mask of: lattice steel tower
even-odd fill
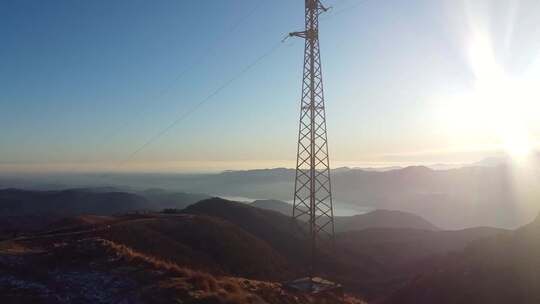
[[[328,10],[317,0],[305,0],[305,30],[300,32],[293,32],[288,35],[305,38],[305,46],[303,76],[297,158],[293,215],[293,219],[308,221],[308,234],[311,246],[311,258],[310,277],[314,275],[317,262],[317,251],[322,240],[330,238],[333,242],[334,232],[334,224],[328,148],[324,96],[319,44],[319,15]]]

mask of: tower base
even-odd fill
[[[306,277],[282,283],[283,288],[291,291],[307,293],[316,294],[324,293],[333,294],[337,296],[343,296],[343,289],[341,285],[337,283],[317,277]]]

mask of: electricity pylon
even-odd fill
[[[316,273],[317,257],[317,252],[323,240],[330,239],[333,243],[334,233],[334,226],[330,171],[327,135],[323,84],[319,43],[319,15],[327,10],[319,0],[305,0],[305,31],[289,33],[289,36],[305,38],[304,64],[300,116],[297,157],[293,214],[293,220],[308,221],[307,233],[310,243],[311,257],[309,273],[311,279]]]

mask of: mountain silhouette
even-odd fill
[[[84,214],[108,215],[142,209],[149,207],[149,202],[142,197],[134,194],[123,192],[100,192],[83,189],[72,189],[57,191],[31,191],[15,189],[5,189],[0,191],[0,216],[54,215],[59,215],[66,216]]]
[[[481,227],[455,231],[440,231],[428,229],[396,228],[375,228],[337,233],[335,254],[325,250],[321,251],[322,261],[319,270],[343,283],[349,288],[370,299],[379,299],[400,286],[409,279],[438,264],[440,260],[448,254],[461,251],[470,243],[476,240],[509,232],[496,228]],[[275,211],[261,209],[242,203],[234,202],[218,198],[212,198],[187,207],[184,212],[197,215],[203,215],[220,218],[233,223],[264,241],[289,260],[291,267],[296,264],[302,270],[308,255],[308,250],[301,236],[295,234],[289,217]]]
[[[529,215],[537,213],[538,209],[532,210],[535,205],[532,201],[526,205],[531,206],[530,212],[519,215],[511,211],[518,203],[513,182],[512,172],[507,165],[498,166],[473,166],[442,170],[435,170],[422,166],[409,167],[385,171],[372,171],[359,169],[339,170],[332,170],[332,188],[335,207],[343,204],[374,209],[394,210],[413,213],[422,217],[441,229],[461,229],[479,226],[490,226],[514,229],[534,219]],[[226,172],[219,174],[201,176],[197,178],[184,178],[179,189],[185,191],[257,198],[266,197],[281,200],[289,200],[292,196],[291,192],[294,187],[294,169],[275,169]],[[527,189],[533,198],[535,189]]]
[[[420,216],[441,229],[461,229],[479,226],[486,226],[515,229],[534,219],[534,215],[540,211],[534,199],[537,195],[536,190],[533,186],[538,181],[532,180],[519,189],[515,187],[515,175],[510,164],[503,162],[496,165],[476,165],[440,170],[436,170],[423,166],[399,168],[390,168],[380,171],[355,168],[339,168],[332,171],[332,188],[334,204],[337,208],[344,206],[359,210],[374,210],[378,209],[408,212]],[[111,177],[111,185],[122,185],[121,191],[134,191],[127,189],[146,189],[159,186],[169,192],[198,193],[210,193],[215,196],[229,197],[266,198],[287,201],[291,199],[294,186],[295,171],[292,169],[279,168],[271,169],[236,171],[228,171],[216,174],[118,174]],[[79,178],[87,184],[103,185],[99,178],[90,176],[75,178],[71,176],[61,177],[54,181],[60,184],[80,183]],[[523,212],[516,212],[515,206],[527,207]],[[30,185],[39,184],[34,179]],[[17,181],[16,185],[25,184]],[[43,180],[45,184],[51,181]]]

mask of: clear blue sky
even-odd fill
[[[117,164],[143,170],[155,168],[195,169],[293,166],[295,156],[303,40],[289,40],[161,137],[131,158],[135,150],[280,41],[288,31],[300,30],[303,20],[303,1],[297,0],[98,1],[43,1],[10,0],[0,2],[0,163],[5,170],[36,166],[70,168],[89,166],[112,169]],[[473,89],[475,76],[466,52],[466,38],[473,20],[489,17],[487,24],[497,58],[509,73],[518,75],[536,59],[539,43],[539,7],[536,1],[509,2],[504,6],[489,6],[488,10],[462,5],[468,1],[396,0],[327,0],[326,4],[335,7],[321,21],[321,42],[331,154],[335,165],[474,161],[496,151],[497,140],[488,134],[478,134],[470,138],[440,123],[438,100],[442,97],[461,95]]]

